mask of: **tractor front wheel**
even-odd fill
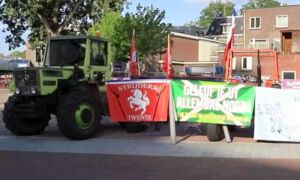
[[[9,97],[8,101],[5,103],[3,113],[3,120],[7,129],[12,133],[16,135],[33,135],[40,134],[47,126],[50,119],[50,113],[49,113],[44,109],[42,109],[43,112],[40,111],[37,113],[30,114],[30,113],[21,112],[23,108],[29,107],[31,104],[28,103],[24,100],[14,95],[10,97]],[[39,114],[41,115],[36,115]]]
[[[98,130],[100,126],[100,107],[98,103],[97,98],[101,97],[92,97],[91,93],[87,87],[78,87],[72,91],[68,94],[61,97],[58,107],[57,112],[58,125],[62,133],[67,137],[71,139],[86,139],[94,136]]]

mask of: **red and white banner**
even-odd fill
[[[170,35],[168,35],[167,46],[166,54],[165,54],[164,58],[163,71],[166,73],[167,79],[170,79],[172,74],[172,70],[171,55],[171,50],[170,39]]]
[[[135,30],[133,30],[131,42],[130,58],[130,64],[129,69],[131,76],[135,76],[135,77],[139,76],[138,66],[137,63],[136,50]]]
[[[170,84],[167,80],[130,80],[132,81],[108,82],[106,84],[106,91],[110,113],[111,120],[117,122],[158,122],[167,121]]]
[[[235,25],[235,20],[236,12],[234,8],[232,12],[232,17],[231,28],[228,35],[226,45],[224,52],[224,54],[223,61],[226,62],[228,58],[228,54],[233,45],[234,41],[235,26],[236,24]]]

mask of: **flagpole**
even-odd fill
[[[138,58],[137,60],[138,72],[138,76],[142,75],[141,74],[140,67],[140,62]]]

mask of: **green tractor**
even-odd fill
[[[45,55],[42,67],[17,68],[14,72],[15,91],[5,104],[3,112],[3,120],[7,129],[15,135],[33,135],[40,134],[47,126],[50,119],[50,114],[56,115],[58,125],[62,133],[67,137],[71,139],[86,139],[94,136],[100,126],[101,115],[106,115],[105,96],[104,89],[105,91],[104,82],[111,78],[111,74],[110,67],[111,63],[110,54],[110,46],[108,41],[101,38],[86,36],[58,36],[50,39],[45,50]]]

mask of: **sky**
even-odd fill
[[[172,25],[184,25],[184,24],[199,18],[201,10],[207,6],[211,0],[128,0],[133,4],[129,5],[130,9],[125,11],[135,12],[135,8],[139,3],[143,6],[148,6],[153,5],[154,8],[158,8],[166,11],[166,16],[164,22],[168,23],[172,23]],[[7,55],[9,54],[8,46],[5,42],[5,38],[6,34],[2,32],[3,25],[0,23],[0,53]],[[250,0],[228,0],[236,5],[236,9],[238,12],[242,5],[245,4]],[[289,5],[296,4],[300,4],[300,0],[278,0],[282,3],[286,3]],[[20,47],[14,50],[25,50],[25,46]],[[22,37],[26,40],[26,35]],[[223,0],[221,1],[227,1]]]

